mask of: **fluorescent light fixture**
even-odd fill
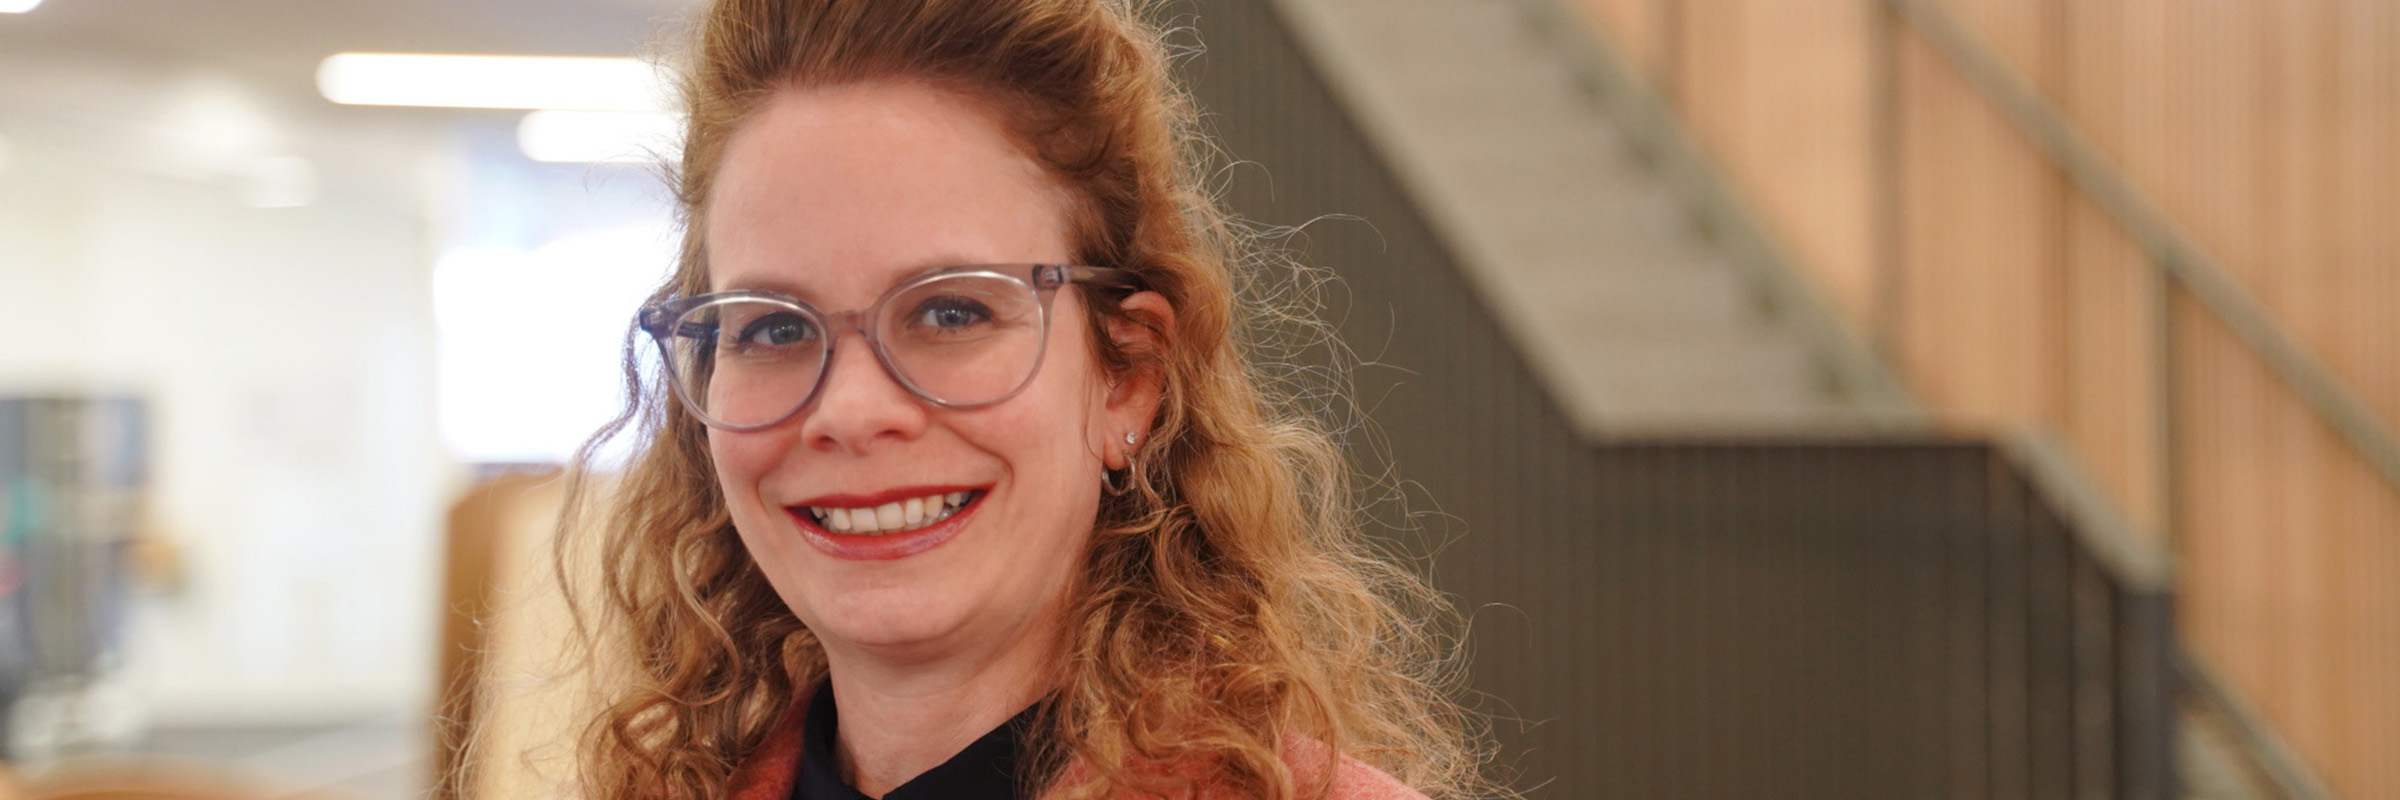
[[[0,13],[26,13],[41,5],[44,0],[0,0]]]
[[[629,112],[663,110],[670,96],[668,80],[653,66],[637,59],[621,58],[444,55],[374,53],[341,53],[326,58],[317,69],[317,85],[325,98],[341,104],[479,108],[558,109]]]
[[[527,157],[540,162],[591,162],[646,163],[675,159],[679,153],[680,116],[656,112],[611,112],[539,110],[527,114],[516,129],[520,148]]]

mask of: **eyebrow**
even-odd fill
[[[740,280],[727,282],[711,291],[765,291],[778,293],[813,302],[818,300],[815,294],[790,281],[782,274],[743,276]],[[890,281],[875,291],[879,294],[892,285],[929,272],[953,267],[990,264],[1047,263],[1039,262],[965,258],[946,255],[911,261]]]
[[[808,299],[813,293],[807,291],[780,276],[769,276],[747,276],[741,280],[728,282],[710,289],[710,293],[738,291],[761,291],[782,294],[797,298]]]

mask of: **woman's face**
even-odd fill
[[[1031,384],[1007,401],[979,409],[949,410],[927,405],[894,380],[859,336],[844,329],[816,402],[789,421],[758,432],[709,431],[715,469],[741,538],[776,590],[837,658],[851,651],[918,660],[1036,640],[1050,632],[1092,531],[1105,458],[1122,465],[1124,432],[1145,430],[1151,407],[1112,388],[1094,359],[1079,292],[1071,287],[1053,298],[1045,356]],[[866,308],[897,281],[930,269],[966,264],[1071,263],[1066,196],[981,105],[916,83],[877,82],[783,91],[736,131],[720,164],[705,232],[713,291],[756,289],[790,294],[830,314]],[[964,491],[966,506],[938,524],[872,536],[834,534],[817,516],[928,497],[952,498]]]

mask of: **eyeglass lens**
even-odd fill
[[[930,400],[951,406],[971,406],[1004,399],[1029,380],[1037,366],[1044,339],[1043,310],[1034,291],[1024,282],[1004,277],[968,274],[942,277],[909,286],[880,304],[871,323],[884,361],[905,387]],[[795,306],[764,299],[735,299],[694,308],[673,324],[668,347],[669,369],[683,397],[707,418],[734,428],[764,425],[781,420],[807,402],[823,376],[831,349],[824,320]]]

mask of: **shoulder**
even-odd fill
[[[1326,800],[1428,800],[1423,794],[1376,768],[1353,759],[1343,758],[1325,795]]]
[[[809,694],[802,692],[778,720],[761,743],[749,754],[737,763],[734,773],[728,778],[728,800],[780,800],[790,795],[802,759],[804,723]]]
[[[1291,768],[1297,783],[1305,790],[1314,787],[1320,779],[1325,781],[1325,800],[1426,800],[1424,795],[1399,780],[1375,767],[1347,756],[1337,756],[1322,742],[1302,737],[1289,737],[1280,749],[1286,765]],[[1333,760],[1330,779],[1325,778],[1329,760]]]
[[[1316,740],[1291,736],[1278,750],[1296,785],[1298,800],[1427,800],[1426,796],[1394,777],[1369,764],[1346,756],[1335,758],[1331,748]],[[1213,771],[1188,761],[1174,766],[1153,764],[1134,768],[1138,774],[1166,780],[1169,784],[1182,783],[1185,788],[1158,795],[1124,788],[1107,794],[1117,800],[1238,800],[1248,796]],[[1069,766],[1063,780],[1071,784],[1096,778],[1089,764],[1077,763]],[[1324,794],[1315,793],[1322,786]]]

